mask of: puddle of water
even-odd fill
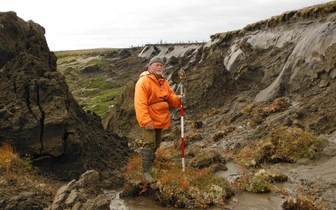
[[[281,197],[272,192],[270,193],[262,194],[250,193],[244,191],[234,196],[229,200],[225,206],[226,209],[235,210],[282,210],[281,206],[283,201]],[[238,176],[242,167],[234,163],[227,163],[226,165],[228,169],[227,171],[221,171],[216,173],[217,176],[224,177],[228,178],[229,182],[230,180],[234,181],[235,177],[239,177]]]
[[[128,198],[124,198],[126,204],[129,208],[129,210],[149,210],[147,209],[154,210],[164,210],[175,209],[173,208],[166,208],[159,206],[153,201],[145,197],[141,196],[133,198],[126,197]]]
[[[282,199],[279,195],[275,195],[271,193],[263,194],[247,193],[249,192],[243,192],[237,195],[230,199],[230,201],[224,206],[228,209],[233,210],[282,210],[281,206],[283,201]]]
[[[220,177],[226,177],[238,175],[240,171],[241,166],[238,165],[234,163],[228,163],[227,162],[226,167],[229,169],[225,171],[220,171],[216,172],[216,175]]]
[[[207,210],[282,210],[281,203],[282,205],[282,200],[280,196],[276,196],[269,194],[257,194],[244,192],[237,195],[230,199],[224,207],[215,207],[207,208]],[[145,197],[140,196],[133,198],[124,198],[125,203],[129,210],[182,210],[179,208],[168,208],[157,205],[157,203]]]
[[[140,197],[131,198],[127,197],[128,198],[123,198],[129,210],[181,210],[181,208],[172,208],[164,207],[157,205],[158,204],[154,201],[142,196],[138,196]],[[209,208],[206,210],[223,210],[222,208],[212,207],[213,208]],[[193,208],[196,210],[199,210],[197,209]]]

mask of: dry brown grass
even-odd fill
[[[264,28],[273,27],[284,23],[288,23],[297,21],[301,21],[309,19],[321,18],[326,16],[336,11],[336,1],[331,1],[333,2],[327,2],[329,3],[315,5],[298,10],[294,11],[287,11],[280,15],[271,17],[271,18],[247,25],[244,29],[246,31],[252,31]]]
[[[51,200],[54,194],[59,186],[51,180],[38,174],[38,170],[32,166],[29,158],[21,158],[18,153],[16,153],[14,148],[8,143],[2,143],[0,146],[0,198],[9,197],[21,194],[19,193],[25,191],[34,193],[37,195],[47,198]]]
[[[0,163],[1,163],[6,160],[13,156],[14,154],[14,150],[10,144],[8,143],[3,143],[1,147],[0,148]]]

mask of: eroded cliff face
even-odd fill
[[[30,155],[35,164],[47,173],[58,179],[65,180],[76,178],[87,170],[94,169],[101,171],[104,176],[111,177],[115,176],[115,180],[119,180],[116,173],[126,160],[128,152],[126,140],[103,130],[100,117],[93,114],[88,114],[80,107],[70,92],[63,75],[56,70],[56,55],[49,50],[45,37],[45,29],[32,21],[25,22],[13,12],[0,13],[0,43],[0,118],[0,143],[7,142],[12,143],[17,152],[23,155]]]
[[[243,30],[215,34],[211,37],[212,41],[203,45],[174,46],[158,45],[145,47],[139,56],[148,58],[156,54],[166,60],[166,75],[169,80],[173,72],[181,68],[186,71],[185,87],[187,94],[188,118],[197,119],[213,107],[223,108],[237,112],[242,107],[242,103],[237,101],[237,97],[244,97],[248,103],[268,103],[279,97],[287,97],[292,104],[299,104],[298,109],[306,110],[319,104],[320,108],[326,115],[312,111],[301,113],[299,117],[290,120],[299,123],[301,127],[318,133],[333,132],[335,123],[333,114],[335,110],[329,103],[334,103],[334,97],[336,70],[334,62],[336,43],[336,8],[335,1],[315,7],[307,8],[296,11],[289,11],[270,19],[246,26]],[[177,86],[171,81],[173,88]],[[327,125],[320,122],[328,121]],[[318,101],[325,102],[320,105]]]
[[[264,56],[268,63],[277,63],[276,61],[282,57],[286,58],[279,65],[273,66],[266,66],[261,70],[262,76],[259,83],[267,87],[259,92],[254,99],[257,101],[265,101],[276,97],[283,94],[282,91],[287,92],[284,94],[290,94],[304,85],[313,81],[318,82],[318,86],[322,88],[327,86],[335,77],[336,72],[332,65],[328,67],[322,64],[330,62],[330,51],[336,42],[336,36],[335,23],[336,14],[331,14],[328,16],[320,19],[306,20],[295,23],[283,23],[278,26],[270,28],[266,27],[256,31],[246,33],[242,38],[234,39],[231,43],[230,47],[224,58],[224,65],[231,73],[242,71],[241,64],[250,57],[249,52],[239,45],[245,45],[250,49],[257,49],[261,51],[269,51],[269,56],[274,57],[274,61]],[[281,52],[286,54],[282,56],[277,53],[271,54],[277,49],[282,49]],[[257,58],[260,63],[262,60]]]
[[[307,130],[311,130],[317,133],[331,133],[335,124],[334,117],[334,108],[328,103],[335,103],[335,98],[333,95],[335,91],[335,86],[336,70],[334,62],[336,45],[336,10],[335,1],[315,7],[307,8],[297,11],[291,11],[270,19],[246,26],[243,30],[225,34],[217,34],[213,36],[212,49],[216,52],[220,51],[223,58],[224,67],[230,72],[230,78],[235,80],[238,83],[245,83],[238,86],[254,89],[255,93],[250,91],[253,102],[265,102],[273,100],[280,97],[287,97],[292,104],[299,104],[298,107],[301,111],[300,117],[291,117],[293,121],[299,122],[299,124]],[[318,107],[321,112],[311,111],[312,107]],[[307,110],[307,112],[302,113],[302,110]],[[328,122],[327,125],[323,121]]]

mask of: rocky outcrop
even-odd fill
[[[94,170],[90,170],[81,175],[77,182],[75,179],[59,188],[55,196],[54,200],[52,204],[48,209],[49,210],[75,209],[80,210],[80,209],[87,210],[105,210],[110,209],[109,207],[112,199],[114,199],[113,193],[109,191],[105,191],[105,194],[103,188],[103,183],[100,179],[100,174]]]
[[[70,92],[63,75],[57,71],[56,66],[57,59],[54,53],[49,50],[45,37],[45,29],[32,21],[26,22],[17,16],[15,12],[0,13],[0,76],[1,80],[0,87],[0,142],[10,142],[19,154],[31,156],[34,163],[47,173],[60,180],[70,180],[76,178],[87,170],[94,169],[101,172],[102,176],[107,177],[115,181],[114,185],[120,185],[120,180],[118,174],[119,168],[123,166],[128,154],[127,140],[104,130],[99,117],[93,113],[89,115],[80,107]]]

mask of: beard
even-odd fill
[[[157,77],[162,78],[163,76],[163,75],[162,71],[158,72],[158,71],[155,73]]]

